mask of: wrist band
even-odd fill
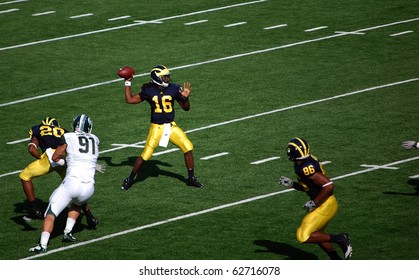
[[[125,86],[131,86],[131,81],[125,81]]]
[[[419,148],[419,142],[416,142],[415,147],[418,148]]]

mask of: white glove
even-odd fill
[[[303,207],[307,212],[309,212],[313,210],[315,207],[316,209],[316,205],[314,201],[312,200],[307,202],[306,202]]]
[[[96,163],[95,169],[100,172],[103,173],[105,172],[106,168],[106,166],[101,164]]]
[[[283,176],[282,175],[279,179],[279,184],[288,188],[292,188],[293,184],[293,182],[290,178]]]
[[[52,160],[52,155],[53,157],[54,151],[51,149],[53,148],[47,148],[45,152],[49,160],[52,167],[54,168],[58,166],[63,166],[65,164],[65,160],[63,159],[61,159],[57,162],[56,162]]]
[[[402,147],[406,149],[418,148],[417,146],[417,142],[415,141],[405,141],[402,143]]]

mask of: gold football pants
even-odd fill
[[[331,195],[326,201],[312,211],[307,214],[303,219],[296,233],[297,240],[302,243],[306,241],[310,237],[311,233],[318,231],[324,231],[329,221],[334,217],[336,213],[338,208],[338,204],[336,199],[334,195]]]
[[[28,165],[19,175],[20,178],[25,181],[31,181],[33,178],[45,175],[54,171],[55,171],[59,174],[62,179],[64,179],[66,171],[66,167],[64,166],[58,166],[54,168],[51,166],[50,162],[46,153],[41,154],[41,158],[36,160]]]
[[[141,155],[142,159],[146,161],[150,159],[155,149],[158,145],[162,136],[164,128],[164,124],[159,124],[151,123],[150,126],[148,136],[146,142],[145,147]],[[175,122],[171,122],[171,132],[169,141],[181,149],[183,153],[193,150],[193,145],[191,141],[190,141],[185,133],[181,128],[177,126]]]

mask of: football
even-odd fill
[[[129,79],[130,77],[134,75],[135,71],[135,69],[129,66],[124,66],[118,70],[118,76],[125,79]]]

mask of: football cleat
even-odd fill
[[[64,233],[63,235],[62,242],[75,242],[76,240],[77,239],[73,236],[71,232],[67,233]]]
[[[99,222],[95,217],[87,217],[86,215],[86,219],[89,229],[95,229],[93,230],[97,229],[97,224],[98,226]]]
[[[43,219],[43,215],[42,212],[37,209],[33,210],[29,210],[29,213],[27,215],[23,216],[23,220],[27,222],[30,222],[35,219]]]
[[[38,244],[38,245],[34,247],[29,249],[29,252],[31,252],[39,254],[46,253],[47,251],[47,247],[45,246],[40,245],[42,244]]]
[[[192,186],[198,188],[203,188],[204,186],[203,184],[198,181],[196,177],[190,177],[192,178],[188,178],[187,186],[188,184],[188,186]]]
[[[339,234],[340,240],[338,244],[341,248],[343,252],[344,256],[344,259],[347,260],[352,256],[352,246],[350,245],[350,241],[349,234],[345,233],[341,233],[343,234]]]
[[[131,180],[128,178],[126,178],[123,182],[122,187],[121,185],[121,190],[128,190],[133,184],[133,180]]]

